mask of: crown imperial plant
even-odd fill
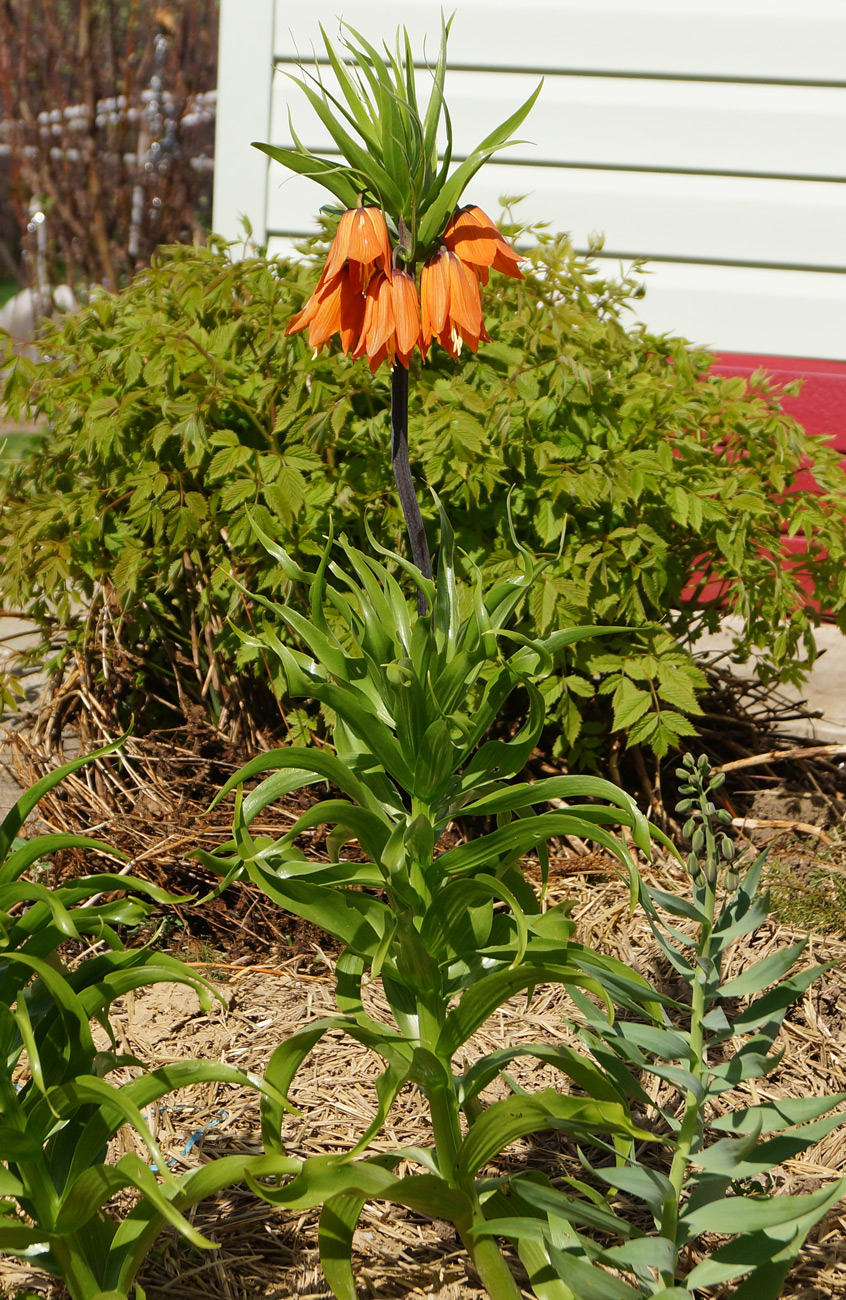
[[[491,219],[476,205],[458,206],[466,186],[490,155],[513,142],[512,135],[529,113],[541,86],[451,173],[452,129],[443,94],[450,20],[443,22],[440,48],[425,113],[420,109],[409,37],[405,30],[394,54],[385,46],[386,59],[348,24],[342,59],[321,27],[328,60],[337,80],[340,98],[326,88],[318,73],[309,81],[291,74],[327,129],[344,163],[315,155],[294,136],[293,150],[259,142],[255,146],[288,168],[325,186],[345,207],[325,210],[339,219],[327,258],[313,294],[287,325],[286,336],[306,329],[309,345],[319,352],[336,333],[346,356],[366,357],[372,373],[386,362],[392,371],[392,463],[415,562],[425,576],[432,577],[428,546],[408,463],[408,366],[416,346],[425,360],[434,340],[457,360],[464,345],[475,354],[480,342],[489,340],[482,316],[481,285],[488,284],[490,268],[520,279],[519,256],[511,250]],[[439,154],[439,128],[444,121],[444,150]],[[419,296],[415,269],[422,263]]]

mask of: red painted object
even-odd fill
[[[780,385],[798,379],[803,380],[799,396],[783,398],[784,409],[798,420],[810,434],[833,434],[835,447],[846,457],[846,361],[830,361],[749,354],[717,353],[712,372],[727,376],[741,376],[747,378],[758,369],[766,369]]]
[[[846,471],[846,361],[836,361],[736,353],[718,353],[711,372],[728,377],[740,376],[747,379],[757,370],[764,369],[780,385],[799,379],[803,387],[798,395],[783,397],[783,407],[811,434],[823,434],[832,438],[834,447],[841,453]],[[697,600],[704,602],[719,601],[723,593],[719,583],[707,584],[696,596]],[[784,538],[784,552],[799,557],[805,552],[803,538]],[[794,491],[813,491],[816,487],[812,474],[808,472],[798,476]]]

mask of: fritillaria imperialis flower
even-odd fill
[[[335,333],[339,333],[343,350],[346,355],[358,341],[364,320],[365,302],[363,293],[354,284],[346,267],[328,278],[325,267],[314,292],[303,309],[292,318],[285,331],[286,336],[307,328],[309,345],[318,352]]]
[[[324,274],[330,277],[338,273],[346,263],[352,284],[361,292],[365,292],[375,269],[379,268],[389,277],[391,272],[391,251],[387,228],[381,210],[375,207],[358,207],[343,212],[324,269]]]
[[[520,279],[519,256],[511,250],[491,220],[476,206],[459,209],[449,220],[434,251],[422,265],[419,300],[413,271],[394,266],[397,255],[392,250],[390,236],[382,213],[376,207],[359,207],[343,211],[316,289],[304,308],[288,323],[286,336],[308,328],[308,344],[318,352],[337,332],[344,352],[356,358],[366,356],[373,373],[386,360],[392,369],[397,361],[407,369],[414,348],[418,345],[424,361],[434,338],[456,360],[464,344],[475,354],[481,341],[489,340],[482,317],[480,284],[487,284],[491,268]]]
[[[447,224],[442,237],[443,244],[476,272],[482,284],[488,284],[489,267],[515,279],[523,279],[519,264],[522,259],[509,247],[492,221],[481,209],[472,204],[458,210]]]
[[[368,287],[365,302],[363,325],[358,345],[352,356],[359,357],[366,353],[372,374],[385,359],[392,368],[397,359],[407,370],[411,353],[420,340],[420,310],[414,278],[406,271],[396,270],[390,278],[381,271],[375,273]]]
[[[455,253],[443,248],[424,264],[421,275],[421,302],[422,322],[420,346],[425,360],[433,336],[453,358],[457,358],[463,342],[475,353],[481,340],[490,339],[483,325],[479,281],[473,270]]]

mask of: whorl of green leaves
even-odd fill
[[[519,613],[519,630],[537,637],[576,623],[624,624],[641,633],[581,642],[560,655],[542,688],[555,747],[583,765],[599,761],[614,730],[660,753],[691,729],[703,681],[683,647],[727,612],[739,617],[738,653],[760,648],[765,674],[800,680],[822,607],[846,625],[846,488],[838,454],[822,438],[805,436],[764,375],[751,387],[709,372],[710,357],[673,337],[659,337],[632,323],[628,310],[638,282],[610,278],[597,263],[576,256],[565,239],[539,238],[523,283],[505,279],[486,305],[492,337],[468,367],[436,354],[414,370],[410,425],[411,463],[448,503],[459,549],[481,568],[486,585],[512,572],[516,555],[503,503],[509,494],[516,535],[545,565]],[[367,547],[363,520],[377,520],[380,540],[401,551],[404,527],[390,470],[387,378],[332,352],[314,358],[301,337],[284,338],[285,325],[314,288],[310,263],[232,261],[218,247],[169,250],[119,295],[99,294],[83,311],[49,328],[40,364],[8,356],[5,398],[10,414],[24,416],[30,392],[50,424],[37,452],[0,475],[0,603],[28,611],[43,631],[42,658],[52,658],[63,631],[112,673],[109,698],[140,726],[173,725],[186,698],[215,717],[273,716],[262,658],[231,629],[251,630],[242,595],[221,577],[230,570],[251,590],[271,598],[286,593],[289,579],[253,536],[244,509],[302,565],[317,557],[331,520],[357,547]],[[698,572],[724,586],[724,604],[702,605],[684,595]],[[787,535],[807,541],[806,559],[784,564]],[[808,461],[822,492],[793,491]],[[298,739],[316,724],[303,710],[288,713]],[[433,502],[419,493],[429,524],[436,518]]]
[[[108,1017],[113,1001],[130,991],[159,982],[182,983],[194,989],[206,1011],[210,1002],[208,984],[181,962],[149,945],[127,949],[118,931],[146,923],[159,905],[185,901],[136,876],[104,871],[52,886],[39,869],[42,857],[68,848],[87,849],[119,859],[124,856],[96,839],[60,833],[18,838],[18,831],[46,792],[85,764],[115,751],[117,742],[56,769],[24,794],[0,826],[0,1249],[63,1279],[73,1300],[93,1300],[108,1293],[115,1300],[133,1294],[136,1275],[156,1237],[168,1224],[195,1247],[214,1247],[184,1216],[193,1205],[254,1171],[258,1177],[268,1163],[246,1157],[228,1157],[180,1175],[172,1172],[142,1111],[178,1089],[205,1082],[224,1082],[259,1089],[277,1106],[286,1102],[273,1086],[244,1071],[215,1062],[185,1061],[141,1073],[122,1085],[109,1082],[110,1073],[144,1063],[117,1050]],[[113,1164],[107,1162],[108,1143],[126,1123],[133,1128],[147,1151],[146,1161],[130,1151]],[[122,1220],[105,1207],[116,1195],[129,1190],[135,1201]],[[96,955],[68,964],[68,945],[95,947]],[[110,1047],[99,1050],[90,1032],[93,1021],[108,1031]],[[296,1173],[300,1162],[277,1160],[268,1173]]]
[[[577,626],[532,640],[510,630],[513,612],[537,572],[528,554],[513,574],[486,589],[477,570],[469,612],[460,610],[451,528],[442,512],[436,582],[373,542],[368,554],[342,538],[336,554],[330,538],[317,571],[307,572],[259,528],[258,535],[290,580],[308,591],[309,614],[262,599],[268,615],[251,638],[268,658],[279,657],[291,696],[316,698],[332,713],[334,754],[323,747],[288,746],[259,755],[230,777],[217,798],[237,790],[232,842],[213,853],[194,853],[227,884],[246,877],[282,907],[326,931],[343,946],[336,968],[338,1014],[306,1025],[273,1052],[266,1079],[284,1093],[315,1044],[329,1031],[342,1031],[383,1058],[374,1116],[353,1147],[340,1155],[306,1160],[297,1176],[274,1189],[249,1180],[264,1200],[296,1210],[323,1204],[319,1238],[324,1271],[336,1297],[353,1299],[352,1236],[366,1200],[384,1200],[453,1221],[493,1300],[517,1300],[517,1287],[494,1241],[472,1235],[490,1213],[485,1167],[517,1138],[551,1128],[583,1136],[597,1126],[625,1145],[652,1138],[633,1121],[624,1097],[585,1058],[540,1042],[486,1055],[461,1074],[454,1059],[477,1030],[512,996],[550,982],[595,997],[610,1017],[618,1005],[636,1014],[658,1014],[658,994],[629,967],[576,942],[565,905],[546,908],[523,873],[522,860],[537,851],[545,883],[549,838],[572,834],[592,840],[617,858],[637,897],[637,870],[629,849],[614,829],[623,826],[647,855],[653,838],[666,842],[624,791],[593,776],[561,776],[530,783],[517,781],[544,728],[543,700],[534,682],[549,671],[554,652],[601,630]],[[401,1089],[411,1082],[429,1099],[434,1142],[430,1147],[369,1154]],[[535,1056],[587,1091],[588,1096],[561,1095],[553,1088],[483,1106],[479,1095],[517,1055]],[[326,780],[339,792],[313,806],[278,840],[251,834],[250,823],[279,797]],[[262,1127],[268,1155],[283,1154],[282,1111],[265,1100]],[[386,996],[391,1022],[377,1022],[363,1009],[361,986],[379,978]],[[526,699],[524,723],[515,735],[499,735],[496,727],[507,699],[518,691]],[[450,848],[440,839],[456,817],[496,826]],[[309,859],[297,843],[304,831],[325,826],[328,861]],[[423,590],[429,613],[416,615],[392,573],[398,567]],[[282,626],[292,630],[302,650],[289,649],[278,636]],[[423,1171],[399,1178],[393,1170],[406,1159]],[[243,798],[242,787],[258,777],[263,779]]]
[[[336,77],[341,99],[325,87],[317,64],[314,77],[288,75],[304,93],[337,147],[339,158],[317,157],[299,141],[291,123],[294,150],[257,142],[254,146],[295,172],[309,177],[333,193],[345,208],[355,208],[360,198],[382,208],[395,239],[400,239],[406,263],[413,263],[440,235],[474,175],[495,152],[514,143],[512,137],[530,111],[540,91],[541,84],[518,110],[488,135],[450,175],[453,127],[443,98],[450,19],[442,22],[441,42],[426,110],[419,105],[413,56],[407,31],[398,32],[395,53],[385,46],[386,58],[347,23],[342,25],[348,33],[340,55],[321,26],[327,57]],[[443,117],[445,142],[438,139]]]

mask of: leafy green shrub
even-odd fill
[[[410,434],[412,458],[448,504],[460,547],[491,582],[514,568],[515,551],[504,506],[508,493],[516,537],[546,563],[522,616],[522,630],[537,635],[586,620],[638,626],[641,636],[582,643],[559,661],[544,688],[560,752],[576,745],[587,763],[613,727],[660,753],[690,726],[703,680],[680,644],[716,622],[720,609],[686,599],[688,584],[703,572],[724,585],[724,610],[742,615],[739,653],[761,646],[765,672],[794,680],[813,651],[814,610],[801,588],[804,570],[815,596],[846,625],[846,484],[837,455],[822,439],[806,437],[762,375],[749,392],[744,381],[709,374],[709,357],[676,338],[652,336],[625,315],[637,282],[605,277],[561,238],[538,237],[525,281],[488,286],[484,312],[493,341],[457,365],[441,352],[413,371]],[[218,245],[168,249],[120,295],[103,294],[46,334],[41,364],[11,360],[4,399],[15,414],[32,402],[47,415],[51,430],[30,460],[7,471],[1,490],[0,600],[31,613],[44,631],[43,653],[57,628],[69,628],[69,645],[96,658],[102,698],[150,726],[198,703],[229,726],[270,716],[262,668],[236,635],[250,628],[251,611],[226,578],[230,572],[259,595],[284,594],[286,576],[252,539],[244,507],[299,560],[320,552],[330,519],[361,543],[367,516],[378,518],[383,540],[401,550],[404,532],[389,461],[389,377],[334,353],[312,358],[301,337],[284,338],[284,326],[313,289],[314,271],[307,263],[248,259],[237,263]],[[807,564],[780,564],[785,530],[808,539]],[[812,461],[821,494],[795,496],[790,490],[805,462]]]

